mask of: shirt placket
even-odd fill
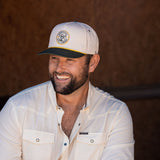
[[[84,125],[84,122],[88,116],[87,116],[89,111],[89,107],[85,105],[84,106],[82,110],[80,110],[80,113],[74,125],[71,135],[70,142],[72,142],[72,141],[76,135],[77,133],[77,131],[78,133],[81,127],[83,123]]]
[[[62,108],[61,107],[57,107],[57,111],[58,125],[61,136],[62,134],[63,139],[61,147],[61,156],[57,159],[60,160],[67,160],[66,156],[67,158],[68,156],[68,151],[69,143],[70,143],[68,138],[65,133],[64,133],[61,125],[62,119],[64,112]]]
[[[62,144],[60,158],[59,156],[58,160],[69,160],[67,159],[71,156],[69,152],[70,149],[68,148],[72,147],[69,145],[75,142],[74,141],[76,137],[77,134],[79,134],[79,132],[81,129],[81,128],[86,120],[89,111],[89,107],[87,107],[81,110],[79,115],[75,123],[71,133],[70,139],[68,139],[68,138],[63,131],[61,124],[63,115],[64,113],[63,109],[61,107],[57,107],[58,122],[59,132],[62,136],[63,140]],[[72,154],[74,154],[73,152]]]

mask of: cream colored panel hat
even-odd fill
[[[99,46],[99,42],[98,37],[96,33],[93,29],[93,28],[86,24],[78,22],[65,22],[67,23],[62,23],[55,26],[52,31],[50,37],[48,49],[45,50],[37,54],[53,54],[65,57],[72,58],[76,58],[81,57],[84,55],[89,54],[91,55],[98,54]]]

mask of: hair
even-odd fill
[[[87,55],[86,56],[86,65],[89,65],[91,59],[93,55],[89,54]]]

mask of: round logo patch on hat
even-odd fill
[[[57,35],[56,39],[58,44],[62,44],[62,45],[68,42],[69,38],[69,33],[68,32],[63,30],[64,31],[60,31]]]

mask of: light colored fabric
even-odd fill
[[[69,140],[61,128],[61,123],[63,112],[62,108],[58,107],[56,101],[56,96],[54,90],[50,81],[45,83],[44,83],[25,90],[10,98],[0,113],[0,160],[133,160],[134,145],[132,121],[129,111],[126,105],[105,92],[96,88],[90,84],[86,107],[82,109],[75,123]]]

